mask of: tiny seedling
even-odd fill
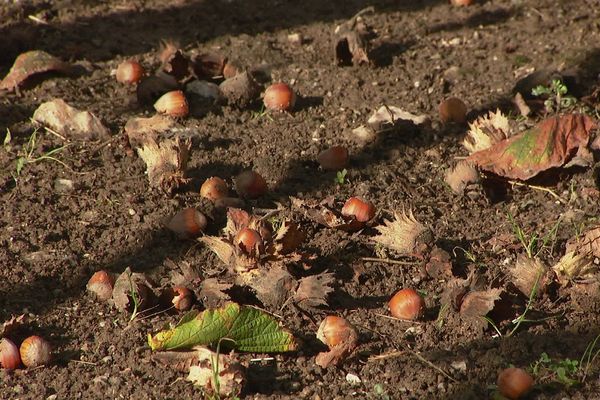
[[[259,111],[256,111],[252,112],[252,119],[254,120],[264,118],[268,119],[269,121],[273,121],[273,117],[270,114],[268,109],[266,109],[264,105],[262,105]]]
[[[533,258],[539,255],[544,248],[548,247],[548,243],[552,240],[552,245],[549,246],[551,252],[554,247],[558,230],[561,220],[560,218],[549,232],[541,238],[535,233],[528,234],[523,229],[515,220],[513,216],[509,212],[508,218],[511,223],[515,235],[519,240],[526,252],[528,258]]]
[[[580,382],[577,378],[580,368],[580,362],[576,360],[572,360],[568,358],[561,360],[552,360],[545,352],[540,355],[540,358],[531,364],[530,368],[533,375],[540,378],[542,380],[548,380],[559,383],[567,387],[570,387],[579,384]]]
[[[37,157],[33,154],[36,152],[37,140],[37,135],[38,129],[36,128],[29,137],[28,142],[24,145],[22,150],[19,152],[19,156],[16,161],[16,165],[15,170],[16,176],[20,176],[23,169],[26,165],[47,160],[56,162],[68,168],[68,166],[62,161],[56,157],[56,155],[70,145],[69,144],[48,151]],[[8,136],[10,132],[9,131],[6,138],[5,136],[5,145],[6,145]]]
[[[521,315],[512,321],[514,325],[513,329],[509,332],[507,336],[512,336],[517,330],[522,323],[527,321],[525,318],[533,303],[537,294],[538,288],[539,283],[542,276],[542,271],[537,276],[534,284],[531,290],[525,309]]]
[[[600,353],[600,349],[596,347],[600,344],[598,342],[600,339],[600,333],[589,343],[581,358],[579,362],[579,367],[583,374],[581,381],[583,383],[586,379],[590,371],[592,365]]]
[[[344,185],[346,182],[347,169],[344,169],[340,171],[337,171],[336,176],[333,181],[339,185]]]
[[[140,306],[140,302],[141,302],[137,291],[134,287],[133,281],[132,280],[130,275],[129,279],[130,289],[130,294],[133,304],[133,308],[132,313],[130,317],[130,322],[134,320],[138,315]]]
[[[537,96],[548,96],[544,102],[544,107],[548,113],[557,113],[571,108],[575,106],[577,102],[575,97],[567,95],[568,89],[566,85],[559,79],[554,79],[549,86],[539,85],[532,90],[532,95]]]

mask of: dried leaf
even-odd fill
[[[21,326],[25,323],[25,313],[17,316],[11,316],[11,318],[0,325],[0,338],[8,336],[16,329]]]
[[[326,198],[320,202],[311,200],[302,200],[294,197],[290,197],[291,202],[293,207],[301,211],[309,219],[317,223],[330,228],[343,230],[349,232],[360,230],[365,226],[365,223],[358,221],[354,218],[345,216],[333,209],[334,203],[334,199],[331,197]]]
[[[148,176],[151,186],[160,188],[167,193],[170,194],[175,190],[189,182],[189,179],[185,177],[189,156],[191,149],[191,140],[187,139],[182,141],[178,136],[175,140],[167,139],[157,143],[153,138],[149,138],[144,143],[142,147],[137,149],[138,155],[146,162]]]
[[[401,120],[410,121],[416,125],[421,125],[429,122],[429,117],[426,115],[416,115],[394,106],[390,106],[384,105],[374,112],[369,118],[367,122],[371,128],[377,132],[395,125]]]
[[[373,241],[402,255],[421,255],[433,242],[433,235],[430,229],[426,227],[416,220],[411,210],[407,213],[404,211],[394,211],[394,221],[384,220],[384,225],[374,227],[380,234],[373,237]]]
[[[153,291],[153,284],[144,274],[138,273],[132,273],[128,266],[123,273],[116,279],[113,290],[113,300],[116,307],[122,311],[132,311],[134,307],[134,300],[138,301],[137,308],[137,312],[148,308],[155,302],[155,295]]]
[[[201,386],[208,394],[214,394],[217,385],[219,389],[218,395],[228,397],[238,395],[245,381],[245,369],[239,362],[233,353],[229,354],[216,353],[203,346],[194,346],[191,351],[174,351],[160,352],[153,355],[154,359],[179,371],[189,371],[188,380],[192,381],[196,386]],[[218,368],[218,384],[214,381],[215,377],[215,372]],[[218,363],[213,365],[214,360]]]
[[[162,68],[164,72],[174,77],[178,82],[182,82],[190,78],[193,73],[190,62],[181,50],[177,49],[173,52],[161,54],[161,58],[164,58]],[[169,52],[172,49],[168,49]]]
[[[455,310],[459,310],[462,302],[463,298],[468,291],[472,281],[472,277],[471,275],[468,279],[454,278],[449,280],[441,296],[440,301],[443,306],[450,307]]]
[[[43,103],[35,110],[32,118],[37,122],[47,126],[59,133],[67,137],[81,139],[90,139],[92,140],[106,138],[111,135],[109,131],[96,116],[87,111],[81,111],[70,106],[61,99],[56,99]]]
[[[335,278],[333,273],[323,272],[323,273],[302,278],[294,295],[294,301],[302,306],[315,307],[322,305],[327,306],[327,300],[329,293],[333,292],[332,284],[334,283]]]
[[[206,308],[213,308],[217,307],[222,306],[224,302],[230,299],[230,297],[225,291],[230,289],[233,285],[228,283],[221,283],[215,278],[210,278],[203,281],[200,285],[200,289],[197,294],[197,298],[201,301]]]
[[[445,177],[445,181],[450,187],[454,193],[463,194],[466,187],[470,184],[479,182],[480,178],[477,170],[471,163],[464,161],[460,161],[455,167],[448,170]]]
[[[427,275],[435,279],[447,279],[453,277],[452,270],[452,264],[450,254],[444,250],[434,246],[429,256],[429,261],[426,263],[425,268]]]
[[[516,263],[509,267],[509,274],[514,285],[528,298],[531,294],[535,285],[538,292],[543,292],[548,284],[548,274],[549,268],[537,258],[530,258],[523,254],[522,254],[517,257]]]
[[[171,271],[171,281],[174,286],[190,286],[200,281],[201,277],[198,269],[194,268],[189,262],[183,261],[178,264],[169,259],[165,259],[164,263]]]
[[[577,253],[573,251],[565,254],[556,265],[552,267],[557,276],[559,281],[564,285],[575,279],[584,279],[590,276],[598,270],[598,268],[593,262],[593,261],[589,255],[584,253]]]
[[[23,82],[33,75],[46,72],[53,71],[65,73],[69,72],[70,68],[69,64],[63,62],[57,58],[41,50],[34,50],[19,54],[9,72],[0,83],[0,90],[4,90],[13,91]]]
[[[525,180],[529,179],[550,168],[562,166],[572,158],[580,147],[587,147],[591,130],[596,128],[596,122],[588,116],[573,114],[552,117],[543,121],[531,129],[497,143],[490,148],[473,153],[467,160],[472,161],[481,168],[507,178]]]
[[[472,318],[477,318],[482,317],[489,313],[494,307],[495,302],[500,299],[500,296],[504,290],[500,289],[488,289],[490,290],[472,291],[466,294],[463,298],[460,307],[460,313],[463,317]]]
[[[291,291],[297,286],[297,282],[289,273],[286,269],[278,266],[262,272],[252,280],[249,284],[254,290],[258,298],[265,306],[279,309],[291,295]]]
[[[369,29],[361,16],[367,13],[372,13],[374,10],[372,6],[361,11],[344,23],[336,27],[334,33],[336,37],[334,44],[334,60],[336,65],[353,65],[370,64],[370,60],[368,55],[369,49],[368,39],[369,33]]]
[[[469,130],[466,137],[461,144],[468,150],[470,154],[490,148],[493,145],[511,136],[511,130],[508,119],[499,109],[495,113],[491,111],[486,115],[479,117],[473,122],[469,124]]]
[[[144,143],[151,138],[157,141],[158,137],[158,133],[166,131],[172,127],[175,123],[173,119],[161,114],[157,114],[150,118],[134,117],[128,120],[124,129],[130,144],[134,147],[142,147]]]
[[[281,225],[276,233],[274,240],[275,252],[282,255],[287,254],[295,250],[304,240],[306,236],[304,232],[300,231],[297,224],[291,221],[285,220]]]
[[[232,244],[218,237],[205,235],[197,239],[206,244],[218,257],[225,265],[230,265],[232,261],[234,253],[234,248]]]
[[[577,251],[578,253],[591,255],[594,257],[600,258],[600,226],[597,226],[585,232],[582,237],[577,240],[571,240],[567,243],[566,252]]]

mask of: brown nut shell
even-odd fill
[[[177,234],[181,239],[188,239],[196,237],[207,227],[207,218],[200,212],[194,208],[186,208],[175,214],[167,225],[167,228]]]
[[[290,111],[294,107],[296,100],[296,96],[290,86],[284,83],[274,83],[266,89],[263,101],[264,104],[267,109],[277,111]]]
[[[189,106],[187,100],[183,91],[179,90],[175,90],[166,93],[159,98],[154,104],[154,108],[159,112],[173,117],[186,117],[189,113]]]
[[[117,81],[121,83],[130,84],[134,84],[139,82],[143,77],[145,72],[143,67],[136,61],[132,60],[128,60],[119,64],[116,70],[115,75]]]
[[[335,146],[323,151],[317,156],[317,160],[321,167],[326,170],[340,170],[347,166],[349,159],[349,154],[347,149],[343,146]]]
[[[115,280],[113,276],[109,272],[102,270],[95,272],[89,280],[86,286],[87,290],[95,294],[98,299],[105,301],[111,298]]]
[[[396,318],[406,320],[416,320],[421,316],[425,307],[424,301],[420,294],[411,288],[404,288],[396,293],[388,303],[391,315]]]
[[[226,182],[222,178],[216,177],[210,177],[203,183],[200,189],[200,196],[204,198],[208,199],[214,202],[229,195],[229,189]]]
[[[497,383],[500,393],[504,396],[512,400],[515,400],[520,398],[529,392],[533,386],[534,380],[532,376],[526,371],[520,368],[512,367],[500,372]]]
[[[358,197],[352,197],[347,200],[343,207],[341,211],[342,215],[355,218],[358,222],[367,222],[372,219],[375,215],[375,207],[369,202],[362,199]]]
[[[21,360],[19,350],[15,344],[10,339],[6,338],[2,338],[0,341],[0,366],[4,369],[13,370],[19,367],[21,363]]]
[[[20,347],[20,354],[23,365],[29,368],[37,367],[37,366],[49,364],[51,359],[51,346],[46,340],[39,336],[35,335],[25,338]]]

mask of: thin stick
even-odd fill
[[[385,359],[398,357],[404,354],[406,352],[402,351],[393,351],[393,352],[381,354],[374,356],[369,357],[366,362],[371,362]]]
[[[531,185],[521,182],[511,180],[512,181],[508,181],[508,183],[512,184],[510,185],[527,187],[532,189],[542,191],[548,193],[553,197],[560,202],[567,205],[567,201],[563,199],[553,191],[553,190],[546,187]]]
[[[82,364],[94,366],[97,366],[97,363],[80,360],[72,359],[70,361]]]
[[[361,260],[366,261],[375,262],[379,262],[398,265],[413,265],[416,263],[414,262],[404,261],[394,260],[387,258],[366,257],[361,257]]]
[[[386,315],[377,313],[375,313],[375,315],[383,318],[390,319],[396,321],[404,322],[413,324],[420,325],[424,323],[424,322],[415,321],[411,320],[402,319],[391,316]]]

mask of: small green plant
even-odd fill
[[[337,171],[336,176],[333,181],[339,185],[344,185],[346,181],[347,169],[344,169],[340,171]]]
[[[600,353],[600,349],[597,348],[600,337],[600,333],[589,343],[581,358],[579,362],[579,368],[583,371],[583,376],[580,382],[585,382],[586,379],[590,371],[592,365]]]
[[[535,233],[527,234],[518,224],[509,212],[508,218],[513,228],[514,233],[524,248],[528,257],[533,258],[539,255],[542,250],[547,247],[548,243],[552,240],[553,244],[549,247],[551,252],[554,247],[554,244],[560,223],[560,218],[549,232],[541,238]]]
[[[259,111],[256,111],[252,112],[252,119],[254,120],[263,118],[263,117],[269,120],[269,121],[273,121],[273,117],[270,114],[268,109],[266,109],[264,105],[262,105]]]
[[[139,295],[137,291],[134,287],[134,283],[129,275],[130,294],[133,304],[133,308],[132,313],[130,317],[130,322],[132,321],[138,316],[141,302]]]
[[[533,375],[539,377],[543,380],[547,379],[551,381],[557,382],[567,387],[571,387],[580,383],[578,379],[578,374],[580,370],[580,362],[576,360],[572,360],[568,358],[561,360],[552,360],[545,352],[540,355],[540,358],[531,364],[530,368]]]
[[[534,284],[531,290],[525,309],[521,315],[512,321],[514,325],[513,329],[509,332],[507,336],[512,336],[523,322],[529,322],[529,320],[524,319],[531,308],[531,307],[536,297],[540,280],[543,272],[539,272],[537,276]]]
[[[566,85],[559,79],[554,79],[549,86],[539,85],[532,90],[532,95],[537,96],[548,96],[544,103],[545,108],[548,113],[557,113],[563,110],[569,109],[575,106],[578,100],[575,97],[567,95],[568,89]]]
[[[373,392],[374,398],[384,400],[390,400],[391,398],[387,392],[385,390],[383,385],[378,383],[373,386]]]
[[[47,160],[56,162],[68,168],[68,166],[62,161],[55,156],[70,145],[65,145],[46,152],[39,156],[35,156],[37,144],[37,137],[38,129],[36,128],[29,137],[28,142],[24,145],[22,150],[19,152],[19,156],[16,161],[15,173],[18,178],[26,165]],[[8,131],[4,141],[6,147],[8,142],[9,144],[11,139],[10,135],[10,131]]]

